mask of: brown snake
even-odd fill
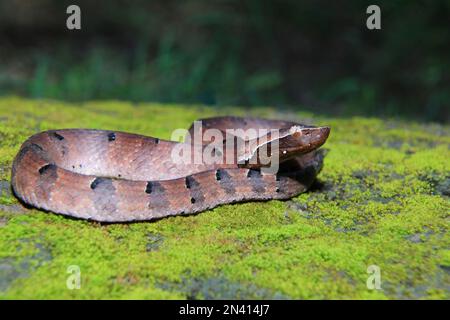
[[[234,162],[228,164],[184,163],[174,163],[171,156],[173,149],[182,143],[122,132],[82,129],[69,129],[45,131],[34,135],[24,142],[14,160],[12,168],[12,186],[16,195],[24,202],[38,208],[79,218],[109,222],[119,222],[156,219],[168,216],[196,213],[224,204],[254,200],[286,199],[308,190],[322,166],[324,153],[318,149],[327,139],[330,131],[329,127],[304,126],[293,122],[252,118],[220,117],[202,120],[202,133],[212,128],[224,133],[226,129],[278,129],[281,135],[265,144],[272,153],[276,149],[270,146],[277,141],[279,145],[279,171],[275,174],[262,174],[260,161],[254,162],[248,160],[258,158],[262,144],[253,149],[233,147]],[[183,142],[195,152],[204,151],[206,144],[203,140],[200,148],[194,149],[195,143]],[[223,142],[223,157],[229,149],[227,144],[230,135]],[[189,132],[194,133],[193,125]]]

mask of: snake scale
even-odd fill
[[[171,156],[173,149],[183,143],[192,148],[193,153],[205,151],[206,143],[202,140],[200,147],[194,148],[195,142],[175,142],[123,132],[86,129],[69,129],[53,130],[37,133],[24,142],[14,160],[12,168],[12,187],[17,197],[27,204],[45,210],[74,217],[103,222],[121,222],[157,219],[168,216],[196,213],[224,204],[256,200],[287,199],[306,191],[311,185],[323,164],[324,152],[319,147],[325,143],[330,131],[329,127],[308,126],[288,121],[230,117],[217,117],[202,120],[201,134],[208,129],[215,129],[225,134],[227,129],[276,129],[280,132],[279,136],[265,143],[266,147],[277,141],[279,150],[279,171],[275,174],[266,174],[260,169],[265,166],[258,161],[250,163],[249,158],[257,157],[262,144],[250,149],[246,140],[240,150],[236,143],[231,150],[234,157],[232,162],[220,163],[174,163]],[[229,150],[227,143],[230,136],[223,140],[223,154]],[[189,133],[195,134],[195,127],[191,126]]]

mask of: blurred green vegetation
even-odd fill
[[[24,1],[0,0],[0,95],[17,94],[34,98],[54,98],[75,101],[98,99],[198,103],[213,105],[269,105],[307,109],[331,115],[369,115],[419,118],[426,121],[448,122],[450,111],[450,1],[378,1],[382,14],[382,30],[370,31],[365,27],[369,1],[349,0],[344,2],[286,0],[282,1],[238,0],[203,1],[198,0],[178,1],[67,1],[56,0]],[[70,31],[65,28],[66,9],[69,4],[79,4],[82,14],[82,31]]]

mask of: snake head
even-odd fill
[[[262,139],[260,137],[249,142],[245,153],[240,158],[240,163],[244,163],[243,167],[256,168],[269,165],[275,159],[280,163],[293,158],[297,156],[311,152],[322,146],[326,141],[330,132],[330,127],[326,126],[319,126],[295,125],[286,129],[282,129],[276,134],[271,133]],[[260,141],[265,139],[265,143]]]
[[[287,132],[280,134],[280,138],[278,141],[278,145],[280,162],[298,155],[308,153],[321,147],[326,141],[330,132],[330,127],[326,126],[314,127],[316,126],[292,126]]]

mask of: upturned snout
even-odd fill
[[[281,157],[289,158],[296,155],[308,153],[322,146],[326,141],[330,133],[330,127],[326,126],[314,127],[310,126],[306,127],[295,126],[290,128],[289,134],[284,137],[280,139],[279,148]]]

